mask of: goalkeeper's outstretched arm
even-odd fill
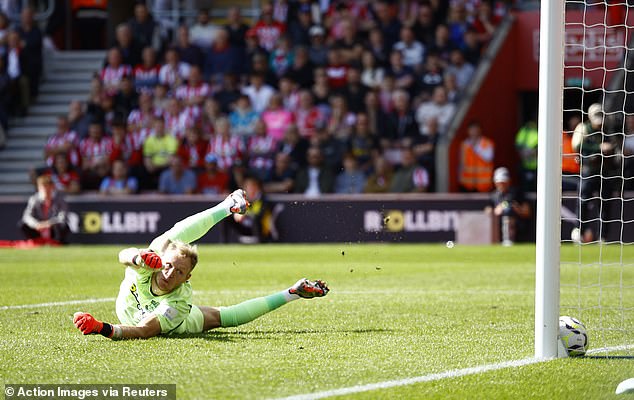
[[[161,327],[158,318],[154,315],[150,315],[144,319],[136,326],[110,324],[106,322],[102,322],[94,318],[90,313],[78,312],[74,314],[73,321],[75,325],[84,335],[97,334],[113,339],[121,339],[148,338],[158,336],[161,332]]]

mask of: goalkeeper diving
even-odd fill
[[[233,327],[247,323],[296,299],[326,296],[329,290],[326,284],[320,280],[312,281],[302,279],[288,289],[263,297],[252,299],[236,305],[225,307],[200,306],[192,304],[192,288],[189,280],[198,260],[197,247],[190,244],[203,236],[216,224],[231,214],[244,214],[249,206],[245,192],[239,188],[218,205],[186,218],[152,241],[148,249],[126,248],[119,253],[119,262],[127,267],[116,301],[116,312],[121,324],[113,324],[97,320],[90,313],[78,312],[74,314],[74,324],[84,335],[99,334],[112,339],[147,338],[159,335],[200,333],[219,327]]]

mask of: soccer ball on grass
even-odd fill
[[[584,324],[575,318],[567,316],[562,316],[559,320],[559,337],[567,351],[569,356],[573,357],[585,355],[588,348],[588,336]]]

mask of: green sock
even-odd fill
[[[230,206],[226,200],[213,207],[184,219],[176,224],[165,234],[171,241],[178,241],[186,243],[191,243],[197,240],[203,236],[216,224],[232,213],[229,210]]]
[[[287,289],[283,291],[265,297],[261,297],[249,300],[236,305],[220,308],[220,322],[222,327],[232,327],[241,325],[250,322],[263,315],[280,307],[290,301],[300,297],[289,293]]]

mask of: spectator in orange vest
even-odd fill
[[[464,192],[489,192],[492,187],[493,169],[494,147],[493,141],[483,136],[481,126],[478,121],[472,121],[468,127],[468,137],[461,144],[461,152],[459,172],[459,178],[460,190]]]
[[[567,126],[562,135],[562,191],[576,191],[578,188],[580,168],[579,161],[579,154],[572,149],[572,138],[575,127],[582,121],[579,115],[574,115],[569,118]]]

